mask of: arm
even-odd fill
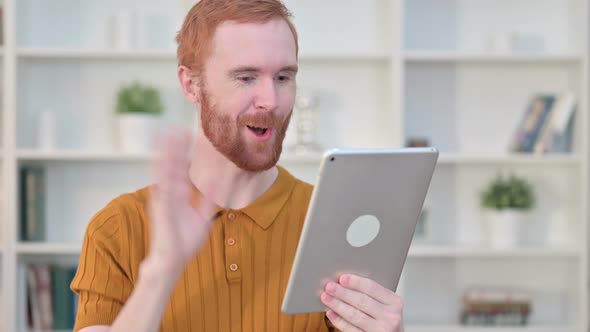
[[[166,307],[179,275],[178,269],[173,266],[152,258],[148,258],[141,264],[138,282],[134,290],[125,305],[109,330],[109,332],[124,331],[158,331]]]
[[[80,330],[80,332],[106,332],[129,331],[138,331],[153,332],[158,331],[160,324],[162,318],[169,299],[182,270],[178,268],[179,264],[165,264],[162,260],[156,259],[152,256],[145,259],[141,264],[138,280],[131,294],[116,317],[111,326],[105,325],[99,325],[89,326]],[[100,296],[102,303],[109,304],[109,295],[105,295]],[[100,310],[98,305],[96,310]]]
[[[80,294],[80,304],[77,318],[83,320],[77,324],[84,332],[123,331],[154,332],[158,330],[170,297],[189,260],[199,251],[203,243],[207,240],[211,223],[209,222],[215,207],[213,203],[207,199],[202,199],[199,207],[195,208],[191,205],[192,184],[188,175],[189,164],[185,157],[192,138],[186,131],[180,134],[172,133],[163,137],[160,155],[155,164],[155,173],[157,184],[150,196],[150,244],[148,256],[141,262],[136,284],[131,283],[128,271],[121,270],[126,267],[125,250],[121,250],[121,242],[128,239],[112,239],[118,237],[105,234],[104,222],[95,222],[97,231],[88,231],[79,271],[79,276],[74,280],[72,288]],[[110,213],[115,223],[119,220],[116,213]],[[117,291],[113,291],[113,283],[118,283]],[[109,280],[100,283],[94,280]]]

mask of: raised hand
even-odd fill
[[[188,131],[178,129],[173,132],[165,133],[159,140],[159,150],[154,166],[156,185],[152,193],[150,205],[151,233],[149,258],[160,263],[176,272],[182,270],[191,258],[196,255],[209,236],[211,220],[215,205],[205,197],[212,193],[209,188],[205,188],[199,205],[196,209],[191,205],[192,189],[193,185],[189,176],[189,165],[188,154],[191,146],[192,136]]]

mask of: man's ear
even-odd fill
[[[193,104],[200,104],[200,90],[197,77],[187,66],[180,65],[177,71],[177,75],[183,91],[184,96]]]

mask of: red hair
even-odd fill
[[[272,19],[284,19],[288,25],[294,37],[296,46],[296,55],[298,51],[298,39],[296,29],[291,21],[292,15],[280,0],[201,0],[190,9],[176,38],[178,45],[177,54],[178,64],[183,65],[198,73],[202,71],[205,62],[211,51],[211,42],[216,28],[225,21],[233,21],[239,23],[265,23]]]

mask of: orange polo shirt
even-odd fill
[[[245,332],[276,331],[329,331],[331,325],[323,313],[296,315],[285,315],[281,313],[281,306],[312,191],[312,186],[296,178],[283,168],[278,165],[279,173],[271,188],[248,206],[239,210],[227,210],[219,209],[209,240],[194,259],[188,264],[169,301],[159,331],[241,331]],[[122,195],[113,200],[92,218],[86,231],[78,269],[70,288],[80,295],[76,320],[75,331],[91,325],[111,325],[130,295],[138,278],[140,263],[148,254],[149,238],[148,201],[151,187],[147,186],[135,192]],[[197,205],[200,193],[195,189],[193,195],[193,205]]]

